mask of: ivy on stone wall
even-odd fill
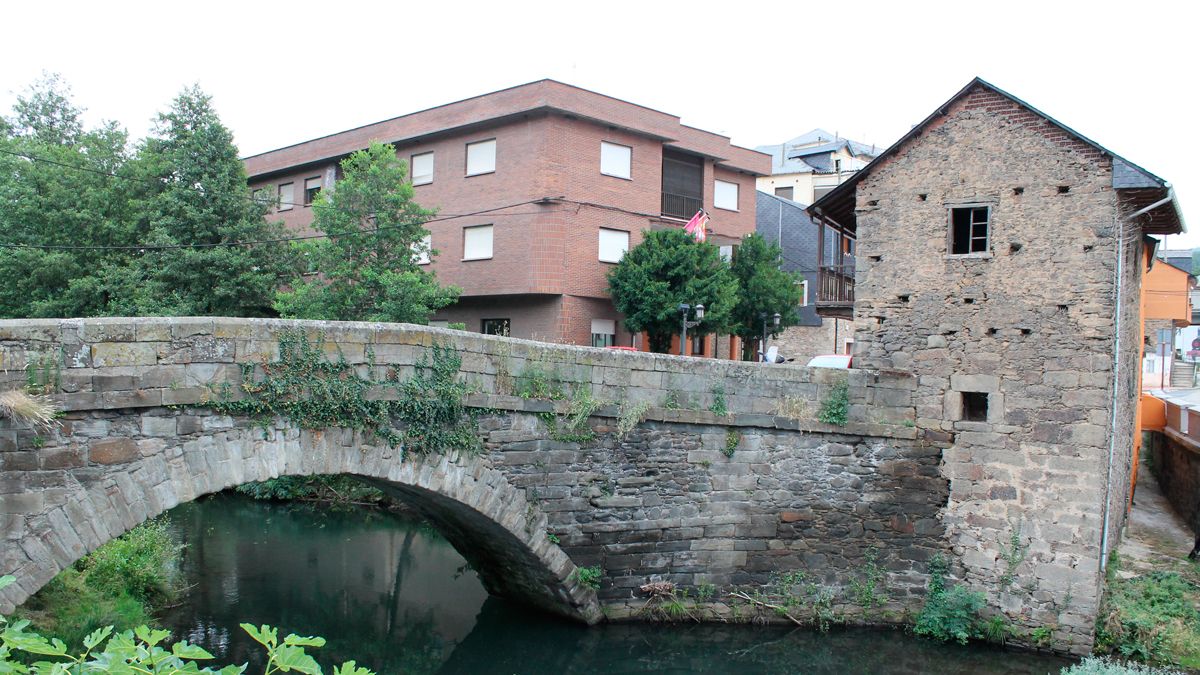
[[[421,357],[412,376],[402,382],[394,369],[388,369],[383,379],[377,379],[373,352],[368,345],[366,377],[339,352],[335,360],[325,356],[323,336],[312,343],[301,330],[284,330],[278,335],[279,355],[276,361],[241,363],[243,397],[235,400],[227,383],[218,398],[207,405],[222,414],[246,416],[262,420],[283,419],[310,430],[338,427],[373,433],[393,447],[400,446],[417,453],[434,453],[452,450],[479,451],[482,446],[474,424],[479,412],[463,404],[469,387],[458,380],[461,358],[453,347],[434,344],[429,355]],[[396,391],[395,400],[381,400],[367,392],[377,389]]]

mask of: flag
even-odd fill
[[[697,241],[702,242],[706,241],[706,226],[710,216],[702,209],[692,217],[684,227],[684,231],[694,236]]]

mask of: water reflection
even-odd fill
[[[224,493],[171,511],[172,524],[187,545],[184,572],[194,586],[186,604],[171,611],[164,621],[177,635],[203,645],[223,660],[261,668],[261,650],[237,628],[238,621],[272,624],[296,633],[325,636],[329,643],[316,654],[325,665],[352,659],[381,673],[509,674],[678,673],[1057,673],[1061,660],[989,649],[938,645],[897,632],[839,631],[823,634],[770,627],[731,625],[609,625],[589,629],[523,609],[487,596],[474,572],[464,568],[465,562],[437,533],[414,521],[393,514],[359,510],[339,512],[324,508],[259,502]]]

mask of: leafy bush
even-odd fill
[[[948,564],[942,556],[937,555],[929,563],[930,577],[925,604],[919,614],[913,630],[918,635],[942,641],[953,640],[965,645],[970,639],[983,637],[982,623],[979,614],[985,604],[985,595],[980,592],[973,592],[960,585],[945,587],[945,580]]]
[[[43,632],[72,646],[80,645],[89,633],[106,626],[113,626],[119,631],[149,622],[153,611],[173,598],[177,582],[179,547],[170,532],[164,519],[145,522],[99,548],[59,574],[28,601],[22,610]]]
[[[171,534],[165,517],[147,521],[102,546],[82,560],[82,569],[85,573],[87,585],[114,595],[127,594],[143,601],[154,602],[171,596],[171,586],[177,575],[178,546]]]
[[[259,482],[246,483],[235,488],[238,492],[260,500],[294,500],[331,502],[336,504],[369,503],[375,504],[385,500],[385,494],[378,489],[370,486],[351,476],[340,474],[338,475],[284,476]]]
[[[587,567],[577,567],[573,575],[580,584],[594,590],[599,590],[602,574],[601,570],[599,566],[591,566]]]
[[[82,652],[74,655],[60,639],[49,639],[28,630],[29,620],[10,621],[0,614],[0,673],[43,675],[88,675],[104,673],[152,673],[156,675],[211,674],[236,675],[244,672],[245,666],[226,666],[217,670],[202,667],[195,662],[214,658],[206,650],[183,641],[173,644],[169,651],[163,647],[169,631],[153,630],[144,625],[132,630],[116,632],[111,625],[97,629],[84,638]],[[319,637],[303,637],[291,634],[280,641],[276,629],[265,625],[258,627],[244,623],[240,626],[267,650],[268,659],[264,674],[293,671],[310,675],[321,675],[323,671],[314,658],[305,652],[305,647],[322,647],[326,641]],[[335,669],[333,675],[375,675],[351,661]],[[13,659],[17,652],[48,658],[29,666]],[[14,576],[0,577],[0,589],[14,582]]]
[[[1111,652],[1142,661],[1165,663],[1179,662],[1189,666],[1200,661],[1200,615],[1191,599],[1200,593],[1200,588],[1175,572],[1153,572],[1136,578],[1110,580],[1097,628],[1097,651]]]
[[[1183,675],[1180,671],[1158,668],[1136,663],[1122,663],[1111,660],[1105,657],[1087,656],[1080,663],[1062,669],[1059,675]]]

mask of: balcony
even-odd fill
[[[818,284],[816,302],[816,311],[820,316],[853,319],[855,273],[854,262],[850,262],[838,265],[821,265],[818,269]]]
[[[665,217],[678,218],[684,220],[690,220],[703,206],[702,199],[697,197],[662,192],[661,214]]]

